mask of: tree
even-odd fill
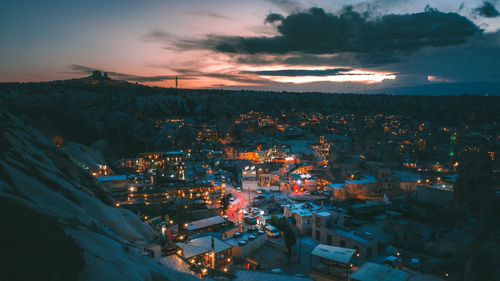
[[[284,238],[286,246],[288,250],[289,263],[291,258],[292,252],[292,245],[293,247],[296,243],[296,236],[294,232],[292,230],[288,229],[284,232]]]
[[[271,216],[271,218],[267,220],[267,223],[277,228],[282,231],[286,231],[288,227],[287,221],[286,218],[279,218],[275,216]]]
[[[178,147],[182,148],[186,148],[192,146],[193,143],[195,138],[194,134],[191,129],[187,126],[182,126],[178,131],[176,135],[175,136],[175,143]]]
[[[232,197],[232,194],[230,193],[225,195],[221,198],[220,206],[220,210],[223,212],[225,212],[227,209],[229,205],[230,198]]]

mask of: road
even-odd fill
[[[240,212],[241,208],[242,209],[248,208],[254,201],[256,196],[261,195],[268,199],[272,197],[276,198],[283,202],[288,203],[291,201],[287,198],[288,192],[274,192],[268,193],[264,192],[259,194],[255,191],[242,190],[238,190],[230,183],[226,183],[225,190],[226,194],[231,193],[235,201],[228,207],[227,214],[229,220],[237,224],[239,220],[242,221],[244,216]]]

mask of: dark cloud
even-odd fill
[[[489,18],[492,18],[500,16],[500,14],[499,12],[492,3],[488,2],[484,2],[481,6],[475,9],[475,12],[481,16]]]
[[[176,79],[175,75],[170,75],[148,76],[139,76],[135,75],[103,70],[86,66],[76,64],[72,64],[69,68],[79,74],[90,74],[94,71],[98,70],[107,72],[110,77],[120,80],[124,80],[138,82],[158,82]],[[193,77],[181,76],[177,78],[177,79],[182,80],[188,80],[197,79]]]
[[[450,46],[439,48],[429,48],[423,49],[400,63],[391,64],[381,67],[384,70],[395,72],[403,72],[418,75],[430,75],[461,82],[484,81],[500,81],[497,77],[491,76],[496,73],[499,73],[498,66],[500,62],[500,31],[493,33],[484,33],[479,40],[472,40],[462,45]]]
[[[299,11],[304,9],[300,1],[290,0],[266,0],[269,2],[287,12],[292,13]]]
[[[267,23],[273,23],[275,22],[284,20],[284,16],[280,14],[274,13],[272,13],[267,16],[266,17],[264,22]]]
[[[327,76],[342,75],[346,75],[345,71],[346,72],[354,70],[350,68],[331,68],[333,69],[317,70],[291,69],[281,70],[269,70],[259,71],[247,72],[249,73],[266,76],[288,76],[292,77],[303,76]]]
[[[366,14],[361,14],[346,6],[338,15],[326,12],[320,8],[312,8],[308,11],[292,14],[283,19],[277,28],[280,35],[272,37],[250,37],[210,35],[201,40],[180,40],[175,43],[178,47],[189,48],[204,48],[232,54],[288,54],[294,52],[309,54],[330,54],[348,52],[373,55],[378,53],[381,58],[389,59],[396,54],[401,55],[409,54],[427,46],[439,47],[462,44],[475,35],[480,34],[481,30],[473,23],[466,18],[456,13],[445,13],[429,8],[424,12],[412,14],[397,14],[386,15],[374,20],[369,20]]]
[[[351,53],[329,54],[325,55],[307,54],[298,54],[286,55],[263,56],[256,54],[240,54],[233,57],[234,61],[240,64],[257,65],[274,65],[278,64],[283,65],[289,65],[302,66],[306,65],[311,66],[332,66],[347,65],[361,67],[371,66],[372,67],[377,65],[376,61],[382,61],[379,57],[368,58],[364,56],[356,55]],[[391,62],[400,61],[396,59],[392,59]],[[362,64],[359,58],[363,60]],[[388,60],[384,60],[384,62],[388,62]],[[369,61],[372,63],[367,63]]]

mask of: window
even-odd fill
[[[316,227],[321,227],[321,218],[320,217],[316,217]]]
[[[328,245],[332,245],[332,237],[329,233],[327,236],[327,240],[326,244]]]
[[[315,231],[316,235],[316,240],[320,240],[321,234],[320,236],[320,231],[318,230]]]
[[[372,249],[373,248],[369,247],[367,249],[367,258],[371,258],[372,256]]]
[[[340,247],[345,247],[345,241],[344,240],[341,240],[339,241]]]

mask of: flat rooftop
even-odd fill
[[[352,249],[346,248],[327,245],[323,244],[320,244],[315,247],[311,253],[312,255],[331,260],[339,262],[345,264],[349,263],[349,262],[356,251],[356,249]]]
[[[376,176],[365,176],[360,179],[356,180],[346,180],[345,183],[352,184],[361,184],[372,183],[376,183],[377,181],[375,177]]]
[[[233,247],[231,245],[226,243],[218,239],[211,236],[207,236],[198,238],[190,240],[186,243],[179,242],[175,244],[183,250],[182,255],[188,259],[192,257],[211,252],[212,247],[211,249],[212,237],[214,241],[214,250],[216,254]]]
[[[350,276],[351,280],[362,281],[407,281],[411,275],[401,270],[395,269],[394,268],[378,264],[367,262],[360,268]]]
[[[256,281],[254,280],[270,281],[313,281],[314,279],[306,277],[299,277],[291,275],[279,274],[264,272],[260,271],[246,270],[238,270],[235,272],[236,278],[232,281]]]
[[[345,237],[352,239],[361,243],[369,243],[370,241],[370,240],[355,234],[354,231],[349,231],[343,230],[339,228],[335,227],[331,228],[330,229],[330,230],[339,234]]]
[[[115,175],[113,176],[101,176],[97,177],[98,181],[102,182],[115,181],[120,181],[128,179],[126,175]]]
[[[226,221],[223,217],[219,216],[216,216],[212,217],[200,220],[189,222],[187,227],[185,228],[190,231],[194,231],[206,228],[212,226],[224,223]]]

